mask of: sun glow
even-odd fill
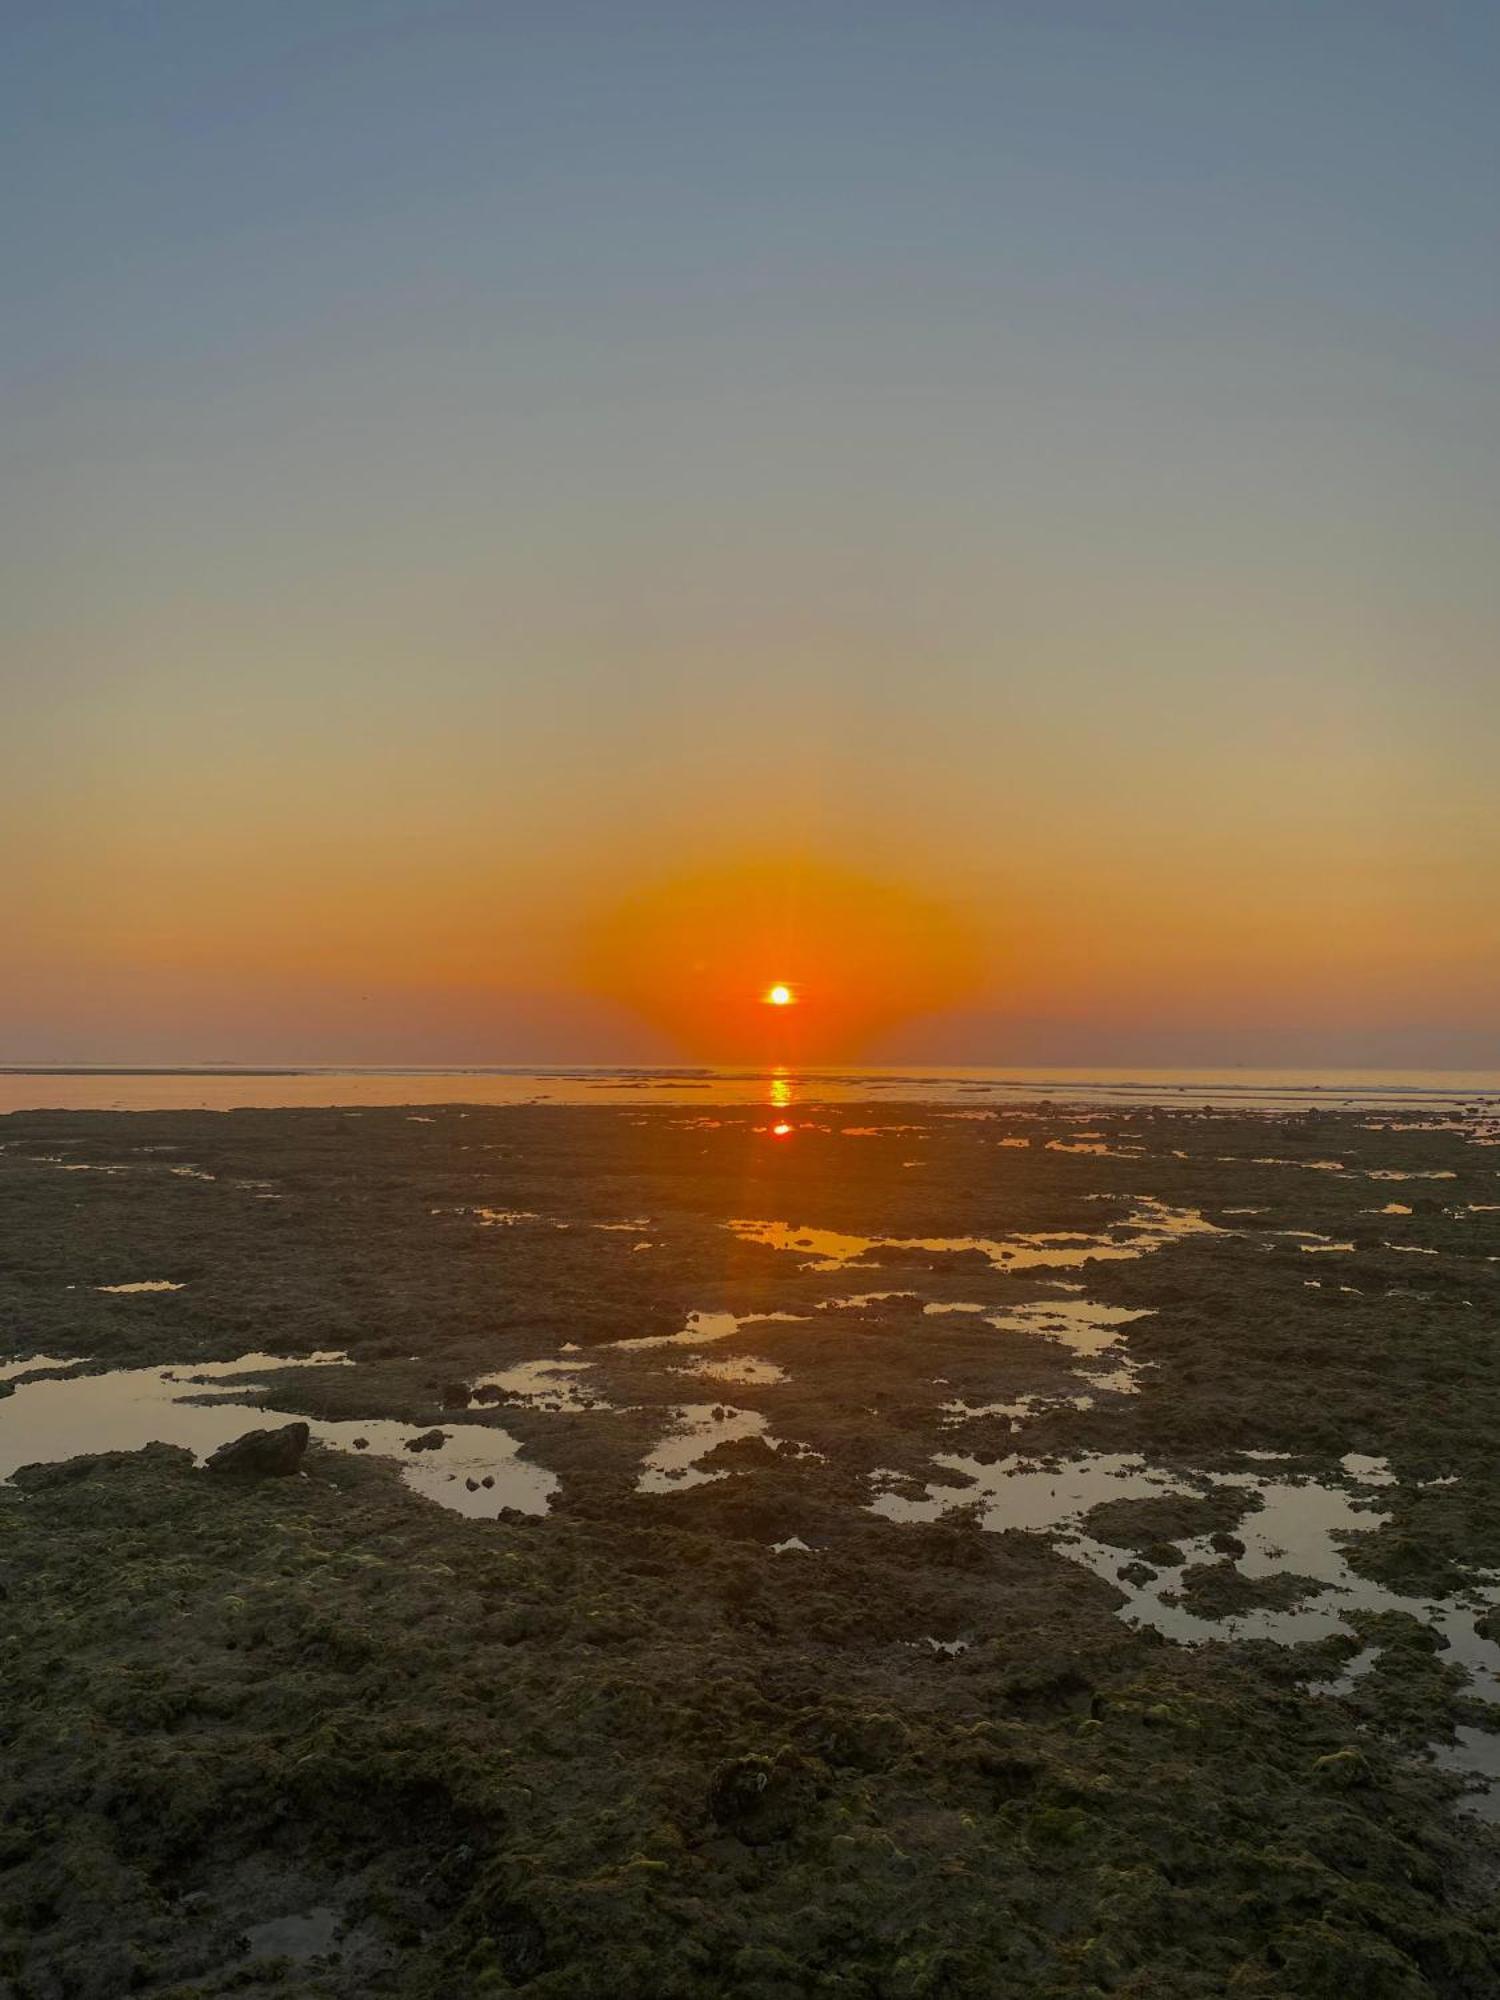
[[[625,1006],[663,1029],[675,1045],[711,1060],[810,1063],[847,1060],[897,1023],[951,1006],[975,990],[979,961],[966,920],[916,889],[796,855],[713,863],[602,902],[580,932],[576,976],[582,990]]]

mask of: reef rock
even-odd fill
[[[297,1421],[276,1429],[251,1431],[217,1449],[206,1459],[206,1471],[252,1478],[292,1475],[298,1471],[309,1442],[310,1430],[307,1422]]]

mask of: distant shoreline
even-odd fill
[[[1112,1106],[1226,1109],[1293,1115],[1311,1111],[1431,1112],[1449,1119],[1500,1112],[1500,1070],[1277,1068],[991,1068],[946,1066],[807,1068],[590,1065],[422,1067],[307,1065],[46,1065],[0,1064],[0,1114],[105,1111],[205,1111],[486,1105],[688,1107],[698,1110],[772,1107],[790,1112],[821,1106],[920,1104],[972,1110],[1048,1102],[1087,1111]]]

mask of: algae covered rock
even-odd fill
[[[816,1791],[813,1762],[786,1748],[774,1755],[750,1754],[726,1762],[713,1774],[707,1804],[714,1820],[752,1846],[787,1839],[813,1801]]]
[[[284,1477],[294,1474],[299,1470],[310,1439],[310,1428],[306,1422],[297,1421],[275,1429],[255,1429],[218,1448],[206,1461],[206,1470],[212,1473],[245,1478]]]

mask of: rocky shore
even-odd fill
[[[0,1568],[6,1623],[0,1813],[0,1990],[26,2000],[527,1993],[535,2000],[1006,2000],[1130,1996],[1493,1996],[1500,1984],[1490,1772],[1500,1763],[1500,1138],[1489,1115],[1244,1115],[1036,1107],[964,1114],[914,1105],[818,1111],[480,1109],[16,1115],[0,1121]]]

